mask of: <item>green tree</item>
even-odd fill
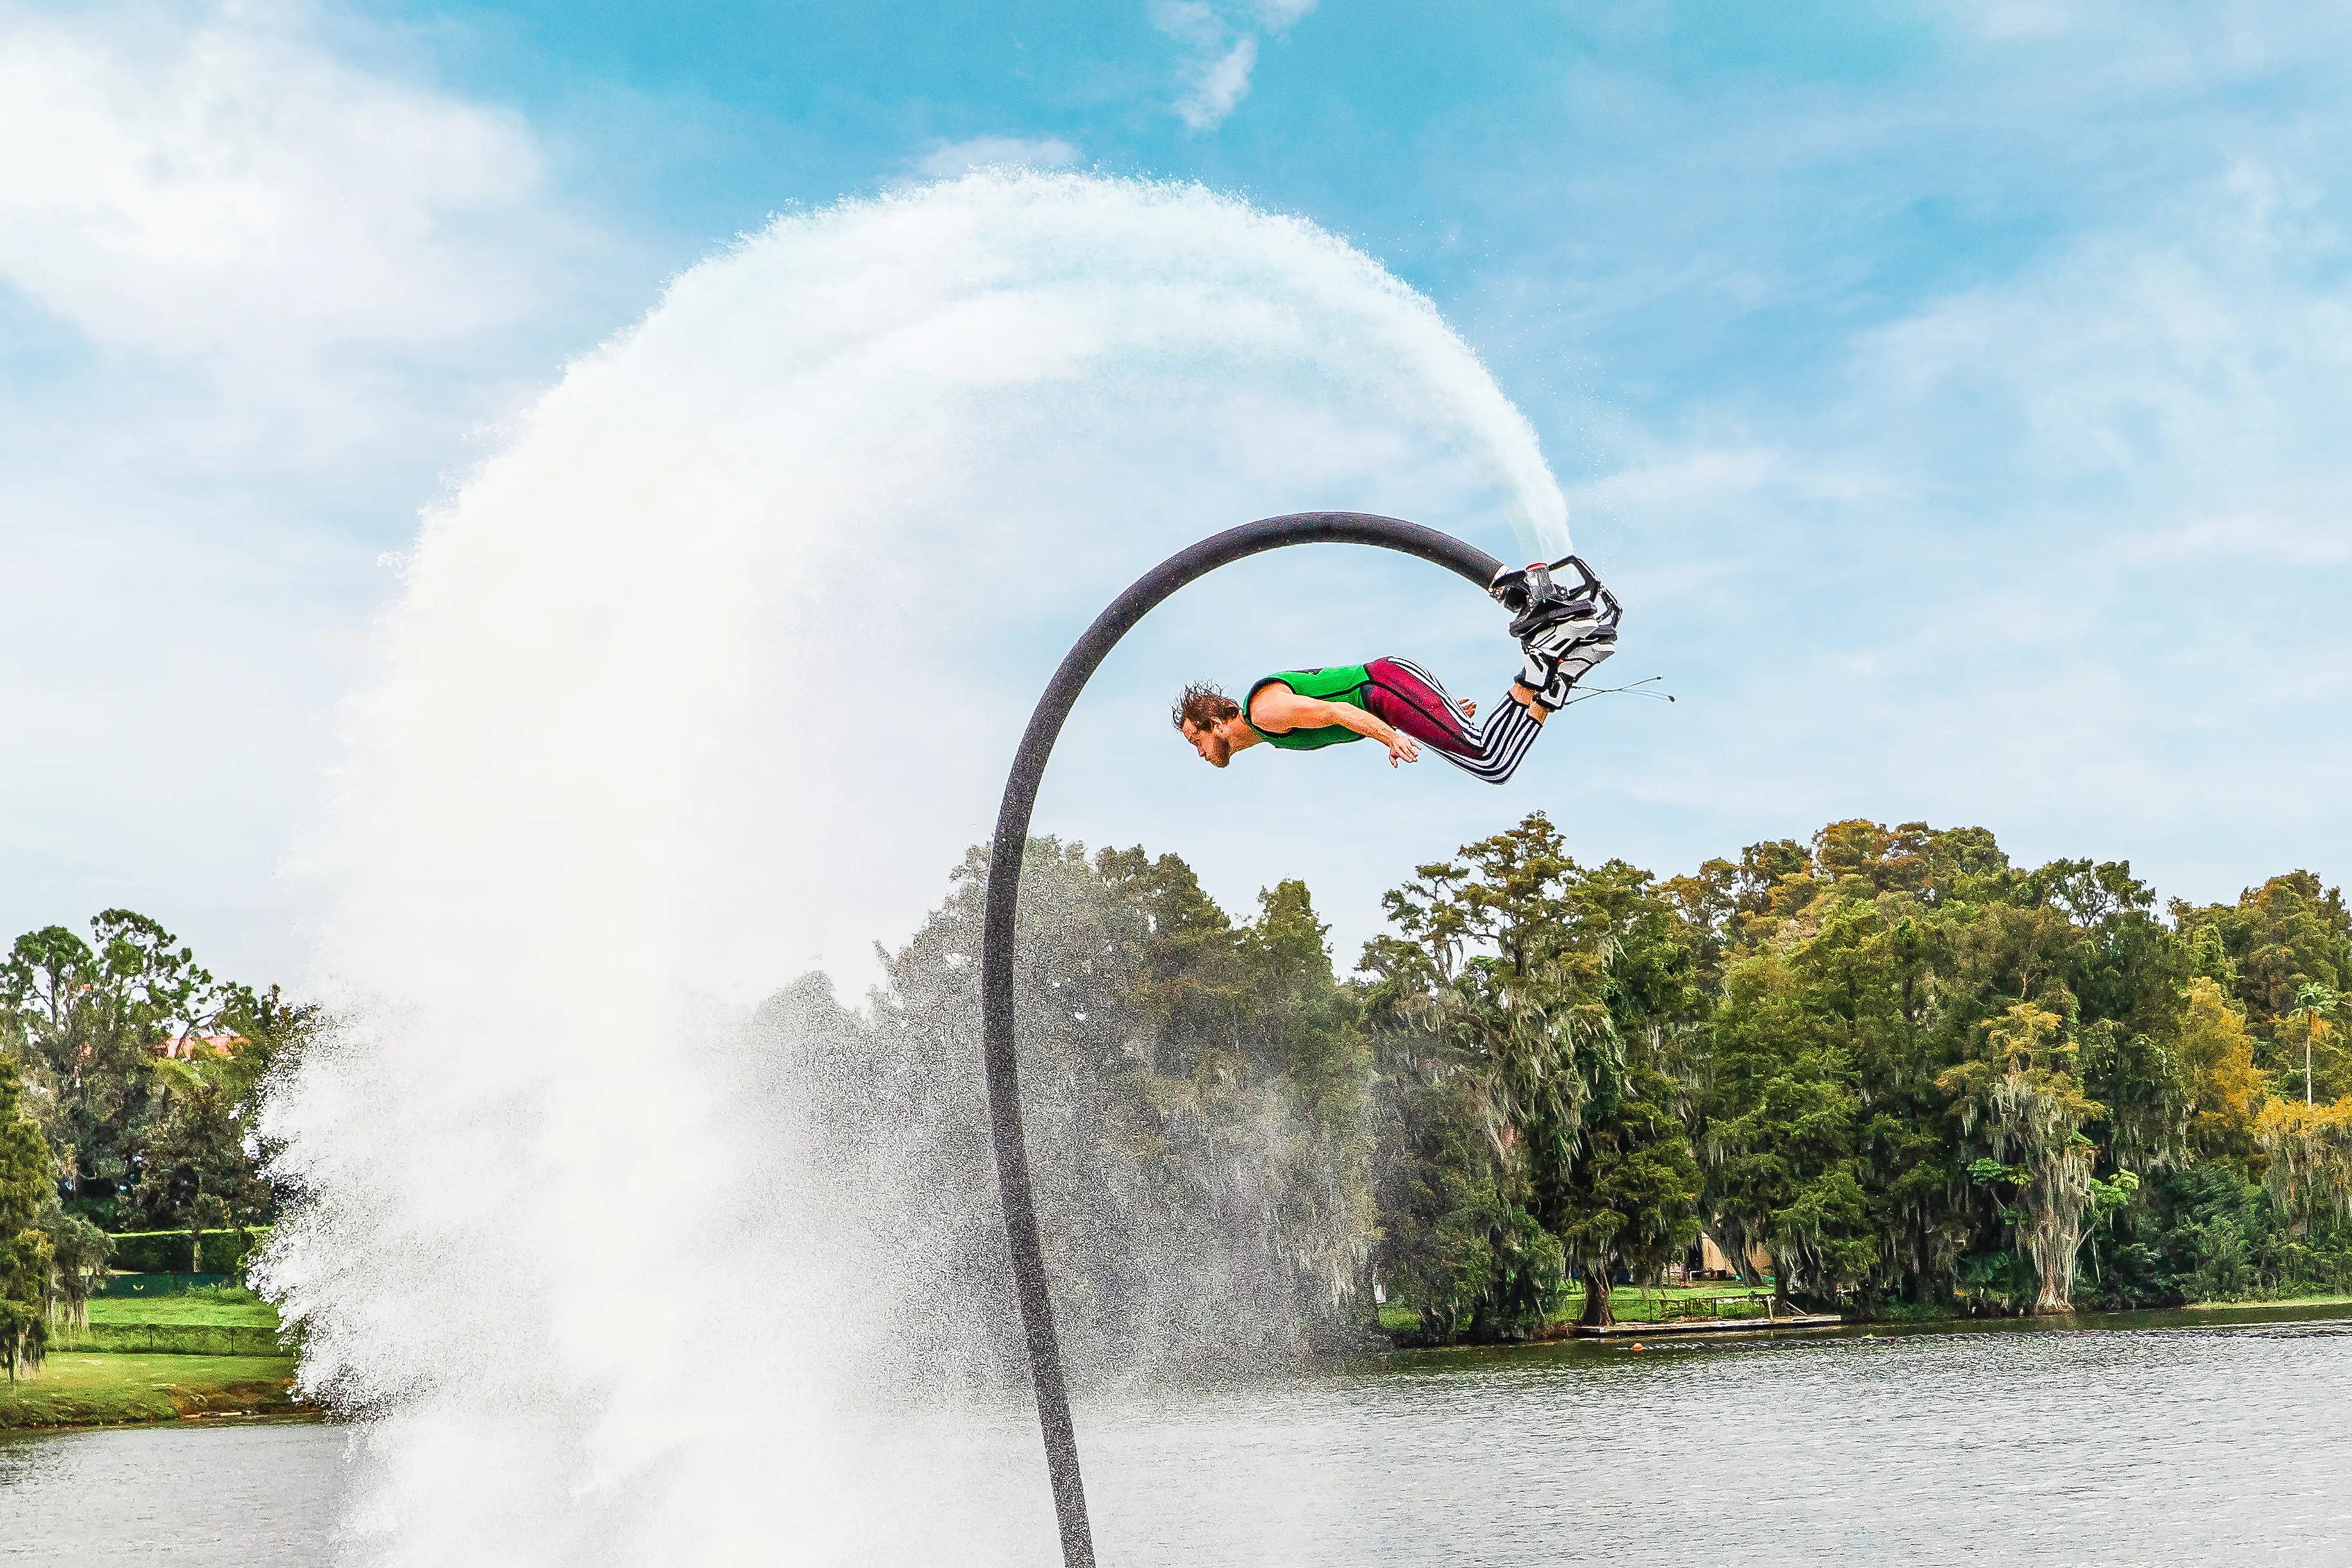
[[[1961,1054],[1948,1009],[1961,1000],[1938,974],[1958,967],[1954,931],[1973,915],[1952,866],[1960,860],[1916,824],[1895,832],[1843,823],[1822,832],[1823,864],[1838,870],[1833,881],[1808,873],[1798,888],[1774,896],[1775,913],[1751,925],[1760,956],[1770,953],[1785,972],[1785,982],[1727,992],[1711,1036],[1732,1052],[1707,1107],[1709,1117],[1733,1126],[1718,1176],[1727,1197],[1747,1189],[1729,1215],[1738,1245],[1772,1247],[1775,1212],[1790,1210],[1777,1226],[1797,1252],[1778,1268],[1825,1293],[1864,1269],[1864,1295],[1944,1300],[1969,1236],[1951,1199],[1954,1145],[1936,1076]],[[1785,1177],[1771,1167],[1775,1119],[1804,1118],[1809,1142],[1790,1149]],[[1849,1149],[1864,1209],[1857,1220],[1846,1201],[1854,1192],[1835,1178],[1840,1160]],[[1870,856],[1885,858],[1902,872],[1869,870]],[[1988,871],[1981,845],[1969,844],[1980,877]],[[1849,1095],[1853,1120],[1850,1134],[1841,1129]]]
[[[1075,1367],[1109,1377],[1147,1364],[1280,1363],[1311,1344],[1362,1335],[1373,1221],[1366,1047],[1355,1026],[1355,1000],[1332,973],[1322,926],[1303,884],[1281,883],[1262,894],[1256,921],[1236,923],[1207,895],[1181,858],[1129,848],[1097,854],[1043,837],[1026,846],[1013,968],[1027,1138],[1058,1312]],[[761,1007],[761,1021],[794,1115],[840,1180],[827,1205],[885,1234],[852,1256],[936,1258],[948,1277],[1002,1281],[1003,1265],[986,1111],[978,1089],[978,952],[988,861],[979,847],[952,875],[948,897],[903,948],[884,956],[887,981],[862,1016],[838,1006],[823,977],[807,977]],[[898,1308],[911,1354],[948,1353],[962,1303],[945,1297]],[[876,1279],[870,1293],[887,1300],[899,1282]]]
[[[2306,1106],[2315,1104],[2315,1047],[2321,1042],[2331,1038],[2333,1032],[2332,1019],[2339,999],[2333,986],[2313,980],[2297,985],[2294,1007],[2283,1019],[2289,1037],[2299,1037],[2303,1047],[2303,1080],[2304,1100]]]
[[[1575,864],[1550,822],[1535,813],[1513,828],[1465,847],[1457,860],[1426,866],[1385,900],[1397,935],[1375,939],[1366,949],[1372,1017],[1391,1035],[1381,1055],[1399,1115],[1475,1115],[1484,1143],[1473,1162],[1470,1142],[1451,1128],[1408,1126],[1402,1144],[1452,1156],[1444,1180],[1422,1180],[1412,1191],[1452,1204],[1442,1211],[1411,1205],[1383,1214],[1391,1273],[1436,1293],[1423,1315],[1475,1338],[1520,1338],[1542,1326],[1550,1306],[1553,1251],[1587,1275],[1587,1321],[1608,1321],[1610,1281],[1619,1266],[1650,1275],[1696,1237],[1696,1168],[1680,1111],[1681,1087],[1665,1069],[1696,1007],[1695,955],[1674,897],[1622,862],[1589,870]],[[1409,1267],[1411,1260],[1429,1257],[1486,1261],[1485,1285],[1470,1289],[1456,1270]]]
[[[76,1329],[88,1329],[88,1300],[104,1279],[116,1246],[112,1237],[87,1219],[68,1213],[52,1198],[43,1212],[42,1228],[51,1246],[52,1279],[48,1298],[49,1321]]]
[[[236,1257],[247,1255],[250,1229],[276,1217],[277,1194],[260,1173],[264,1151],[257,1126],[263,1089],[277,1067],[299,1050],[318,1020],[315,1007],[288,1004],[275,986],[263,994],[232,984],[218,990],[210,1021],[217,1045],[194,1045],[183,1055],[161,1055],[151,1065],[161,1092],[156,1110],[145,1124],[132,1197],[145,1223],[157,1228],[184,1228],[190,1234],[190,1270],[203,1272],[202,1231],[226,1227],[236,1232]]]
[[[44,1203],[50,1200],[55,1167],[37,1125],[23,1114],[22,1083],[15,1065],[0,1055],[0,1358],[11,1381],[39,1365],[47,1342],[46,1307],[52,1258],[50,1243],[37,1224]]]
[[[2256,1121],[2256,1137],[2267,1157],[2266,1184],[2278,1206],[2305,1233],[2326,1215],[2352,1215],[2352,1096],[2327,1106],[2315,1106],[2273,1098]]]
[[[142,1146],[141,1170],[132,1195],[150,1226],[184,1229],[189,1234],[189,1271],[204,1272],[203,1231],[234,1226],[241,1240],[249,1223],[269,1211],[273,1197],[244,1146],[245,1127],[228,1062],[166,1058],[155,1064],[169,1103],[152,1123]]]
[[[2103,1108],[2094,1131],[2105,1159],[2116,1167],[2143,1171],[2168,1168],[2187,1156],[2193,1088],[2179,1047],[2191,966],[2184,943],[2154,915],[2155,892],[2132,876],[2127,862],[2053,861],[2022,879],[2020,895],[2064,916],[2057,990],[2071,1001],[2080,1050],[2076,1065],[2084,1092]]]
[[[2187,1157],[2192,1096],[2179,1043],[2192,954],[2153,911],[2154,895],[2121,863],[2057,861],[2031,871],[2016,868],[1984,829],[1830,823],[1801,855],[1783,843],[1751,847],[1737,868],[1717,861],[1682,906],[1725,911],[1724,985],[1700,1053],[1698,1137],[1709,1174],[1708,1211],[1729,1243],[1774,1250],[1777,1273],[1826,1293],[1851,1285],[1864,1304],[1893,1296],[1936,1306],[1964,1287],[1972,1297],[2022,1305],[2040,1294],[2031,1258],[2002,1217],[2014,1205],[1981,1203],[1959,1105],[1992,1022],[2022,1002],[2068,1020],[2069,1074],[2095,1114],[2079,1130],[2094,1152],[2084,1179],[2125,1201],[2087,1209],[2091,1263],[2138,1190],[2124,1184],[2124,1169],[2160,1169]]]
[[[223,1003],[224,992],[172,934],[148,917],[118,908],[94,918],[89,942],[58,926],[18,937],[0,972],[0,1039],[24,1068],[34,1091],[34,1110],[59,1167],[59,1177],[102,1216],[112,1217],[138,1175],[138,1152],[164,1099],[154,1064],[159,1045],[206,1029]]]
[[[2184,1011],[2172,1048],[2189,1079],[2188,1101],[2193,1119],[2190,1130],[2192,1153],[2205,1160],[2233,1160],[2242,1167],[2252,1156],[2252,1131],[2265,1098],[2265,1083],[2254,1062],[2253,1043],[2240,1006],[2214,979],[2200,974],[2192,978],[2184,991]]]
[[[1969,1173],[1979,1181],[2011,1188],[2004,1214],[2034,1272],[2038,1287],[2035,1311],[2069,1312],[2076,1261],[2097,1193],[2093,1175],[2095,1147],[2082,1129],[2103,1110],[2082,1093],[2072,1067],[2078,1049],[2059,1016],[2020,1003],[1985,1024],[1985,1054],[1942,1075],[1938,1085],[1953,1094],[1962,1130],[1980,1137],[1990,1154],[1972,1163]]]
[[[1542,1329],[1565,1292],[1567,1261],[1556,1224],[1582,1132],[1582,1108],[1605,1064],[1622,1056],[1601,990],[1604,953],[1576,921],[1569,889],[1580,874],[1541,816],[1464,849],[1461,860],[1430,865],[1384,900],[1399,935],[1374,938],[1362,965],[1376,977],[1368,1000],[1382,1045],[1393,1112],[1404,1120],[1398,1144],[1438,1163],[1412,1192],[1440,1200],[1436,1205],[1406,1205],[1383,1213],[1383,1270],[1435,1333],[1486,1341],[1524,1338]]]
[[[1728,1248],[1743,1258],[1750,1246],[1765,1247],[1774,1260],[1775,1294],[1785,1301],[1799,1285],[1827,1299],[1861,1283],[1879,1260],[1874,1228],[1860,1178],[1859,1136],[1864,1115],[1856,1078],[1846,1051],[1805,1009],[1797,978],[1780,955],[1767,951],[1735,964],[1712,1025],[1706,1057],[1703,1148],[1707,1173],[1705,1200]]]
[[[2289,1037],[2284,1026],[2305,984],[2317,983],[2338,994],[2352,986],[2352,915],[2339,889],[2326,887],[2309,870],[2295,870],[2243,890],[2235,905],[2173,906],[2174,921],[2183,939],[2200,955],[2203,971],[2229,986],[2243,1009],[2257,1044],[2257,1059],[2282,1092],[2301,1066],[2301,1040]]]
[[[1583,1147],[1559,1190],[1540,1193],[1537,1213],[1554,1229],[1586,1285],[1580,1323],[1601,1328],[1613,1322],[1610,1287],[1621,1265],[1635,1282],[1651,1283],[1696,1241],[1701,1179],[1687,1131],[1678,1110],[1679,1087],[1650,1060],[1643,1042],[1632,1042],[1621,1068],[1603,1074],[1586,1107]]]
[[[1433,1058],[1407,1061],[1400,1052],[1383,1064],[1393,1111],[1379,1160],[1380,1268],[1389,1299],[1415,1311],[1424,1338],[1440,1342],[1525,1338],[1557,1316],[1569,1290],[1564,1249],[1520,1203],[1514,1201],[1507,1168],[1485,1133],[1485,1100],[1468,1077]],[[1392,1049],[1412,1036],[1402,1029],[1382,1034]]]

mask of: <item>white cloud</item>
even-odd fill
[[[478,231],[484,219],[532,203],[541,179],[540,155],[519,117],[352,67],[308,37],[300,12],[227,5],[184,10],[106,6],[0,24],[0,277],[100,345],[156,353],[279,358],[352,341],[448,340],[517,316],[532,292],[521,261]]]
[[[2206,517],[2152,532],[2121,547],[2120,559],[2133,565],[2161,567],[2178,564],[2257,561],[2300,566],[2340,565],[2352,559],[2352,521],[2340,492],[2328,497],[2327,528],[2298,527],[2273,513],[2242,511]]]
[[[1318,0],[1260,0],[1255,10],[1262,25],[1269,31],[1279,33],[1304,17],[1316,8]]]
[[[1004,167],[1055,169],[1070,167],[1077,163],[1081,153],[1074,144],[1057,138],[1029,139],[1003,136],[982,136],[962,141],[936,143],[913,161],[910,166],[917,174],[930,178],[957,178],[976,169]]]
[[[1974,4],[1957,8],[1956,18],[1979,28],[1986,37],[1998,40],[2040,38],[2065,33],[2081,24],[2084,6],[2068,4],[2052,4],[2045,0],[1979,0]]]
[[[1154,27],[1184,45],[1187,52],[1179,70],[1185,89],[1172,106],[1188,128],[1199,133],[1213,130],[1229,117],[1249,92],[1262,34],[1278,35],[1315,9],[1317,0],[1264,0],[1241,7],[1237,17],[1208,0],[1154,0],[1150,12]]]
[[[2126,854],[2169,892],[2214,898],[2279,865],[2345,865],[2340,799],[2352,744],[2325,721],[2352,692],[2340,611],[2352,557],[2352,303],[2342,205],[2324,179],[2318,131],[2298,122],[2292,135],[2204,130],[2163,191],[2088,213],[2048,242],[1951,273],[1889,322],[1862,329],[1816,377],[1673,407],[1656,433],[1622,437],[1619,472],[1573,488],[1580,539],[1606,571],[1622,558],[1632,660],[1658,660],[1685,700],[1612,763],[1685,843],[1699,822],[1718,843],[1848,814],[1989,824],[2019,855]]]
[[[2244,554],[2312,562],[2343,559],[2343,479],[2352,428],[2340,392],[2352,370],[2352,299],[2331,275],[2341,263],[2342,239],[2313,216],[2311,191],[2294,174],[2241,162],[2135,225],[2093,235],[2014,278],[1953,295],[1863,341],[1855,367],[1862,398],[1915,468],[1950,477],[2000,471],[2024,494],[2096,494],[2083,524],[2151,562],[2236,540]]]
[[[1226,119],[1247,93],[1257,54],[1257,39],[1253,36],[1244,36],[1199,72],[1192,90],[1177,101],[1177,111],[1192,130],[1211,130]]]
[[[406,536],[471,425],[502,416],[521,376],[534,380],[606,324],[577,322],[580,262],[612,258],[606,241],[554,205],[536,141],[519,115],[455,96],[382,64],[388,38],[299,4],[13,5],[0,0],[0,330],[42,353],[11,356],[0,394],[0,579],[19,591],[0,627],[0,695],[20,733],[47,737],[41,764],[0,774],[0,853],[16,871],[0,900],[0,935],[126,903],[163,918],[225,973],[297,979],[289,898],[268,881],[290,827],[310,806],[334,722],[336,694],[358,668],[368,612],[390,583],[375,557]]]

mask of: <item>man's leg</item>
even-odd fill
[[[1367,665],[1372,682],[1366,708],[1397,729],[1424,742],[1454,765],[1486,782],[1500,784],[1511,776],[1541,730],[1542,719],[1530,706],[1507,694],[1482,724],[1470,722],[1433,675],[1406,659],[1380,658]]]

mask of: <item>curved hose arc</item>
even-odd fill
[[[1133,584],[1099,615],[1065,658],[1041,697],[1022,738],[1006,785],[992,838],[981,959],[984,1058],[1000,1191],[1062,1543],[1065,1568],[1094,1568],[1095,1556],[1034,1204],[1021,1107],[1013,1008],[1013,952],[1022,862],[1035,799],[1054,745],[1084,686],[1111,650],[1152,608],[1188,584],[1233,562],[1278,548],[1312,543],[1354,543],[1391,550],[1446,567],[1484,590],[1502,566],[1495,558],[1450,535],[1402,520],[1357,512],[1307,512],[1258,520],[1210,537],[1171,556]]]

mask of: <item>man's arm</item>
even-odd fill
[[[1286,733],[1295,730],[1339,725],[1385,745],[1392,765],[1418,759],[1418,743],[1371,713],[1353,706],[1300,696],[1285,685],[1275,684],[1263,687],[1250,704],[1249,721],[1268,733]]]

